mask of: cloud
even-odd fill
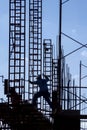
[[[81,54],[83,57],[87,57],[87,51],[85,50],[81,52]]]

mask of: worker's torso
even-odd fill
[[[48,91],[47,84],[47,80],[43,79],[39,79],[41,80],[38,80],[38,86],[40,87],[40,91]]]

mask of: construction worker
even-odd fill
[[[50,106],[52,109],[52,103],[49,98],[50,98],[50,93],[48,91],[47,83],[49,80],[49,79],[46,75],[42,75],[46,78],[44,79],[42,79],[41,75],[38,75],[37,78],[37,80],[32,82],[32,81],[29,80],[30,83],[33,84],[37,84],[38,85],[40,89],[39,92],[35,93],[35,95],[33,97],[33,101],[32,102],[34,106],[37,106],[37,99],[42,96],[43,96]]]

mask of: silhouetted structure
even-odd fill
[[[80,111],[70,110],[61,110],[57,112],[55,117],[54,118],[54,130],[65,130],[63,129],[68,130],[80,130]]]
[[[53,47],[52,40],[50,39],[44,39],[42,45],[42,0],[29,0],[29,14],[29,47],[27,53],[28,51],[28,80],[26,80],[25,75],[26,77],[25,70],[25,62],[26,56],[25,58],[26,50],[26,14],[26,0],[9,0],[9,66],[8,77],[4,82],[4,93],[7,97],[8,101],[6,102],[1,102],[0,105],[0,129],[17,130],[21,129],[30,130],[65,130],[63,129],[72,130],[80,130],[80,120],[83,119],[87,119],[87,115],[80,115],[80,110],[82,105],[79,105],[83,102],[86,102],[86,98],[82,99],[81,94],[82,89],[81,86],[75,86],[75,84],[74,79],[72,82],[72,75],[70,74],[70,70],[67,63],[65,65],[64,51],[61,47],[61,8],[62,0],[60,0],[60,17],[59,22],[60,24],[59,33],[60,31],[58,45],[56,51],[56,57],[54,56],[53,51]],[[48,93],[49,91],[51,97],[50,98],[52,102],[54,109],[56,109],[55,114],[50,108],[48,104],[43,98],[39,98],[37,101],[37,108],[36,110],[32,104],[31,105],[34,94],[39,90],[37,89],[35,84],[31,84],[28,82],[28,85],[25,84],[25,81],[31,81],[34,82],[37,76],[37,75],[41,74],[42,76],[42,72],[43,73],[49,77],[48,88]]]
[[[42,114],[35,109],[34,109],[32,105],[28,103],[26,103],[19,105],[15,106],[15,108],[12,106],[6,103],[0,103],[0,121],[1,121],[3,125],[1,126],[0,127],[0,128],[5,129],[11,130],[10,129],[14,130],[18,129],[17,130],[21,129],[30,130],[35,130],[33,129],[40,130],[44,130],[44,129],[48,130],[52,130],[53,127],[51,126],[53,126],[48,119],[43,116],[43,114]]]

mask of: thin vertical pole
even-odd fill
[[[75,104],[75,80],[73,78],[73,107]],[[73,109],[75,109],[74,107]]]
[[[82,64],[80,60],[80,64],[79,77],[79,97],[81,97],[81,64]],[[81,100],[79,98],[79,102],[80,106],[79,104],[79,111],[81,108],[81,103],[80,105]]]
[[[60,99],[61,95],[61,91],[60,93],[61,89],[61,29],[62,25],[61,27],[62,23],[62,0],[59,0],[59,60],[58,65],[59,69],[58,67],[59,73],[59,84],[58,82],[59,86],[58,84],[59,90],[58,88],[59,92],[59,106],[60,104],[61,97]]]

